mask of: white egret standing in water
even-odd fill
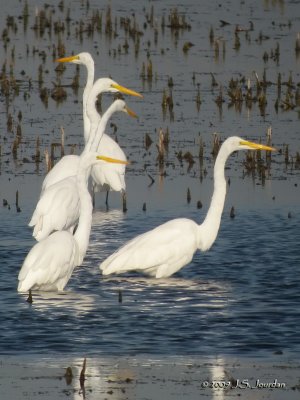
[[[95,105],[98,94],[105,92],[112,92],[114,93],[119,92],[134,96],[142,97],[140,94],[132,90],[125,88],[109,78],[101,78],[96,81],[92,87],[92,89],[85,93],[84,97],[88,95],[88,99],[84,109],[84,115],[87,114],[89,118],[84,118],[84,129],[85,135],[88,139],[85,145],[85,150],[88,150],[96,135],[98,136],[98,140],[100,141],[101,137],[105,133],[97,130],[98,125],[101,119],[100,115],[99,115]],[[66,155],[49,171],[44,180],[42,186],[42,192],[55,183],[69,176],[72,176],[76,174],[78,164],[79,156],[75,155]],[[126,157],[125,155],[117,159],[126,161]],[[91,136],[86,134],[86,129],[91,130]],[[105,155],[112,158],[118,158],[106,153]],[[102,150],[99,150],[99,154],[104,154]],[[125,169],[125,166],[121,167]]]
[[[72,233],[77,223],[80,213],[80,197],[78,191],[78,186],[76,182],[76,175],[80,162],[81,158],[77,156],[75,158],[67,159],[69,163],[68,165],[63,164],[70,174],[72,170],[73,175],[65,178],[53,184],[43,191],[32,217],[29,226],[34,226],[33,235],[38,242],[44,239],[54,231],[64,230],[68,230]],[[113,103],[104,114],[98,126],[96,120],[92,120],[91,131],[97,130],[96,135],[92,132],[83,154],[94,152],[103,133],[107,123],[112,114],[118,111],[122,111],[136,118],[136,114],[131,111],[126,105],[125,101],[118,99]],[[86,185],[90,174],[90,168],[86,176]],[[96,99],[92,92],[90,97],[92,101]],[[128,161],[121,158],[120,160],[125,164]]]
[[[82,264],[88,246],[92,220],[92,203],[90,194],[87,188],[86,180],[87,170],[91,168],[91,165],[100,160],[106,160],[106,158],[93,153],[87,152],[81,156],[78,171],[76,178],[77,190],[80,200],[80,214],[78,226],[74,235],[67,231],[57,231],[34,245],[26,257],[24,261],[18,276],[18,292],[28,292],[31,288],[32,290],[53,291],[62,291],[70,278],[74,268]],[[119,162],[119,160],[111,160],[111,162]]]
[[[116,164],[107,166],[104,169],[100,169],[96,166],[93,167],[91,173],[93,185],[93,192],[103,191],[107,191],[106,202],[107,202],[109,191],[120,191],[122,195],[123,205],[123,210],[126,211],[126,194],[125,171],[125,166]],[[86,105],[88,94],[91,89],[91,83],[94,79],[94,62],[92,57],[87,51],[73,56],[61,58],[55,61],[62,62],[69,62],[77,64],[85,65],[87,72],[87,82],[84,90],[83,103],[83,113],[85,137],[86,141],[88,136],[87,132],[89,124],[89,117],[87,113],[88,109]],[[125,154],[119,145],[111,137],[104,133],[98,147],[97,151],[108,156],[113,158],[124,159]]]
[[[144,273],[157,278],[162,278],[171,276],[191,261],[196,250],[206,251],[211,247],[217,236],[220,225],[226,194],[225,163],[231,153],[237,150],[253,150],[257,149],[271,151],[276,149],[271,147],[247,141],[239,137],[229,137],[222,145],[217,156],[214,168],[214,190],[210,206],[204,222],[200,225],[192,220],[184,218],[173,219],[149,231],[134,238],[110,256],[99,265],[103,275],[123,273],[129,271],[136,271]]]

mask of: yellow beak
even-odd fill
[[[137,114],[128,107],[126,105],[125,109],[126,113],[130,116],[134,118],[137,118]]]
[[[144,97],[140,94],[130,89],[128,89],[118,84],[112,84],[111,86],[118,91],[122,93],[126,94],[143,98]]]
[[[120,160],[104,156],[99,155],[99,156],[95,157],[99,160],[105,161],[109,163],[114,163],[118,164],[127,165],[131,163],[128,161]]]
[[[277,149],[272,147],[256,143],[244,140],[243,140],[239,142],[241,143],[239,144],[244,145],[250,147],[254,149],[261,150],[272,151],[276,151]]]
[[[75,60],[78,60],[79,58],[79,56],[77,55],[73,55],[75,56],[72,56],[61,58],[55,60],[55,62],[71,62]]]

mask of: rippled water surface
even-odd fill
[[[28,1],[29,19],[27,29],[21,17],[25,1],[11,0],[0,17],[3,28],[9,15],[14,17],[18,30],[9,29],[10,39],[5,50],[3,41],[0,52],[6,63],[6,74],[12,67],[20,92],[1,96],[1,170],[0,181],[1,199],[7,199],[9,206],[0,207],[0,244],[0,350],[1,354],[131,355],[142,354],[181,355],[269,355],[275,352],[300,356],[300,302],[299,159],[299,61],[295,47],[299,23],[299,1],[187,1],[102,2],[101,6],[95,1],[64,1],[64,7],[50,6],[53,20],[64,21],[70,8],[70,32],[35,34],[32,28],[37,14],[44,6],[43,2]],[[67,54],[90,50],[98,67],[96,76],[111,75],[119,82],[143,93],[144,100],[128,99],[128,103],[139,115],[139,120],[133,122],[123,115],[114,117],[119,143],[132,161],[127,174],[128,213],[121,212],[119,194],[111,193],[109,210],[104,207],[104,195],[97,196],[89,248],[83,265],[75,270],[64,293],[34,293],[32,306],[16,291],[18,274],[24,258],[34,243],[27,225],[37,200],[45,171],[43,150],[60,139],[60,125],[66,131],[66,153],[74,144],[77,154],[82,147],[81,94],[86,75],[81,71],[78,95],[69,87],[76,67],[68,65],[64,73],[57,77],[51,53],[60,40],[64,42]],[[244,154],[235,154],[230,158],[226,172],[230,182],[219,236],[209,253],[196,253],[192,262],[171,278],[156,280],[135,274],[101,277],[98,264],[127,240],[172,218],[183,216],[202,222],[208,207],[212,191],[212,142],[214,132],[222,139],[234,134],[265,142],[268,126],[272,126],[272,142],[279,150],[272,158],[271,166],[265,165],[265,176],[258,170],[247,172]],[[256,82],[254,70],[262,80],[263,73],[267,73],[267,104],[264,110],[254,100],[252,106],[232,104],[227,92],[231,78],[241,80],[244,91],[249,78],[254,91]],[[43,86],[51,92],[55,81],[64,85],[68,98],[59,105],[49,96],[48,106],[41,102],[37,71],[41,64],[43,69]],[[88,23],[97,7],[104,15],[101,33],[75,35],[81,22]],[[139,52],[135,55],[133,39],[120,24],[120,17],[132,18],[134,14],[141,32]],[[164,165],[157,164],[157,132],[160,127],[170,130],[170,141]],[[174,32],[167,26],[168,16],[175,6],[192,28]],[[174,104],[173,113],[163,113],[161,107],[163,91],[169,92],[168,80],[171,76],[174,82],[172,92]],[[117,30],[114,35],[106,36],[103,25],[109,3]],[[18,112],[22,111],[22,137],[15,157],[11,152],[17,132]],[[142,65],[151,58],[153,66],[153,80],[141,79]],[[36,140],[39,135],[42,163],[34,163]],[[287,108],[287,82],[291,75],[293,80],[290,86],[293,108]],[[212,27],[220,43],[219,55],[209,37]],[[190,151],[196,163],[190,165],[177,155]],[[235,25],[245,28],[239,33],[240,49],[236,48]],[[14,121],[12,133],[7,131],[7,118],[11,112]],[[204,142],[203,165],[198,159],[200,139]],[[224,103],[219,108],[215,101],[223,87]],[[147,132],[155,143],[146,149],[144,141]],[[194,44],[185,55],[182,49],[187,40]],[[277,81],[280,72],[284,83],[279,96]],[[272,58],[278,43],[280,48],[279,61]],[[20,212],[15,209],[15,196],[18,189]],[[235,206],[236,218],[229,217],[230,206]],[[192,202],[187,204],[187,188],[191,190]],[[195,101],[199,89],[201,98],[200,109]],[[163,33],[161,25],[162,15],[167,23]],[[219,85],[213,87],[211,71]],[[129,46],[128,54],[123,48],[127,38]],[[255,29],[248,32],[250,19]],[[265,52],[269,55],[268,62],[262,58]],[[196,209],[198,199],[204,208]],[[155,17],[151,21],[151,6]],[[141,211],[144,202],[148,210]],[[113,126],[107,132],[113,134]]]
[[[125,240],[166,219],[176,216],[169,212],[149,214],[146,223],[144,214],[123,216],[117,209],[106,213],[95,212],[89,251],[83,265],[75,271],[64,293],[35,293],[33,305],[29,306],[24,297],[16,294],[16,280],[21,261],[25,255],[31,240],[25,241],[22,225],[12,230],[4,220],[0,233],[9,237],[1,244],[2,266],[1,295],[2,299],[1,316],[1,353],[72,353],[96,355],[152,353],[159,354],[269,354],[274,351],[299,352],[299,217],[289,219],[274,209],[269,212],[262,210],[242,213],[232,221],[228,216],[224,218],[219,237],[211,251],[206,254],[197,253],[192,263],[175,276],[167,279],[156,280],[132,274],[120,277],[100,277],[98,263]],[[198,219],[197,211],[187,211],[187,216]],[[118,302],[121,291],[122,303]]]

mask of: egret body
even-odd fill
[[[246,149],[253,150],[257,149],[270,151],[275,149],[271,147],[250,142],[237,137],[229,137],[222,145],[217,156],[214,168],[214,190],[209,209],[205,219],[201,225],[187,218],[180,218],[171,220],[149,231],[134,238],[110,256],[99,265],[103,275],[117,274],[129,271],[137,271],[158,278],[163,278],[171,276],[192,260],[194,254],[197,250],[208,251],[216,239],[219,230],[226,194],[225,165],[226,161],[233,151]]]

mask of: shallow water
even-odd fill
[[[128,213],[121,213],[119,194],[111,194],[109,211],[104,208],[104,195],[98,195],[88,252],[82,267],[76,269],[64,293],[36,293],[31,306],[16,291],[17,277],[22,261],[34,242],[27,224],[37,201],[45,169],[43,163],[36,164],[32,161],[37,135],[41,136],[41,151],[60,138],[60,125],[64,126],[66,133],[66,152],[76,143],[76,153],[82,148],[81,119],[81,89],[77,97],[67,86],[68,100],[58,105],[50,97],[47,109],[40,101],[37,76],[43,50],[48,54],[44,66],[44,85],[50,90],[56,77],[50,51],[59,38],[53,33],[38,37],[28,28],[23,37],[22,19],[17,20],[18,30],[11,38],[7,51],[1,50],[3,57],[9,62],[11,49],[15,46],[14,72],[20,83],[20,95],[10,97],[8,104],[2,94],[1,131],[6,132],[6,117],[10,111],[14,119],[14,132],[1,135],[1,197],[8,200],[10,207],[1,207],[0,244],[1,272],[0,291],[0,350],[2,354],[130,355],[143,354],[178,355],[215,355],[220,354],[265,356],[278,352],[297,357],[300,349],[299,274],[299,167],[296,162],[296,153],[299,149],[299,104],[291,110],[275,109],[277,73],[281,71],[283,80],[287,81],[291,70],[294,81],[293,96],[299,84],[299,62],[294,49],[300,19],[296,11],[300,4],[292,1],[228,2],[190,2],[167,1],[161,5],[156,2],[114,2],[112,6],[113,17],[130,16],[134,11],[140,27],[143,31],[139,55],[135,57],[131,41],[128,55],[117,50],[124,42],[125,34],[119,26],[117,37],[108,38],[104,33],[90,37],[84,34],[82,40],[66,33],[60,35],[65,40],[66,54],[88,50],[94,55],[102,76],[110,74],[119,82],[144,94],[144,100],[128,99],[128,103],[141,117],[133,122],[123,115],[114,117],[119,142],[133,162],[127,172]],[[282,151],[273,155],[270,172],[263,181],[258,173],[247,175],[243,164],[244,154],[232,155],[225,175],[231,179],[219,236],[211,250],[205,254],[197,253],[191,263],[170,279],[156,280],[132,274],[102,278],[97,264],[127,240],[171,218],[185,216],[202,222],[211,197],[213,159],[211,155],[212,133],[217,132],[222,139],[234,133],[251,139],[266,141],[266,130],[271,124],[273,129],[272,143]],[[264,67],[272,84],[267,88],[268,102],[263,116],[256,102],[248,109],[243,102],[241,109],[231,107],[226,91],[230,78],[247,77],[255,88],[254,70],[262,77]],[[88,20],[97,2],[91,1],[88,10],[84,1],[66,2],[64,12],[55,7],[53,17],[61,20],[70,6],[72,19],[70,31],[74,34],[79,17]],[[160,27],[161,15],[167,16],[176,5],[193,29],[180,31],[177,38],[168,28],[163,34]],[[170,142],[165,164],[160,168],[157,164],[157,130],[161,127],[170,129]],[[165,119],[161,109],[162,91],[166,89],[169,75],[173,77],[174,120],[167,111]],[[216,57],[213,45],[209,43],[210,26],[226,40],[226,52]],[[16,160],[11,153],[19,110],[23,110],[22,137]],[[147,60],[147,48],[153,61],[154,77],[152,82],[140,80],[141,64]],[[250,17],[254,24],[254,32],[240,33],[241,47],[239,51],[233,49],[235,24],[248,27]],[[212,88],[210,71],[223,84],[225,101],[221,110],[214,104],[220,88]],[[23,2],[10,1],[1,17],[22,14]],[[277,41],[280,45],[280,61],[263,63],[262,54],[276,48]],[[154,31],[150,23],[143,25],[152,5],[159,34],[158,44],[154,44]],[[180,162],[176,155],[180,150],[192,152],[196,162],[189,170],[186,161]],[[61,77],[62,84],[70,84],[76,67],[69,66]],[[204,163],[202,168],[198,160],[199,134],[205,144]],[[154,142],[148,151],[144,145],[144,133],[149,133]],[[29,28],[33,23],[35,2],[28,1],[30,11]],[[185,56],[182,51],[182,46],[189,39],[194,45]],[[198,112],[196,105],[197,83],[199,83],[202,102]],[[15,212],[15,190],[19,192],[21,213]],[[261,31],[270,38],[260,42],[256,39]],[[192,201],[189,205],[186,200],[187,187],[191,189]],[[24,55],[24,43],[30,43],[29,56]],[[232,205],[236,210],[235,220],[228,216]],[[196,200],[202,200],[203,208],[197,211]],[[220,27],[220,19],[230,22],[225,28]],[[289,145],[289,153],[286,161],[284,143]],[[30,76],[33,80],[31,91],[27,87]],[[32,54],[32,46],[37,46],[39,53]],[[116,56],[108,55],[109,49],[117,51]],[[147,205],[147,212],[141,211],[144,201]],[[148,173],[156,180],[152,186]],[[86,75],[81,71],[81,86]],[[287,89],[283,85],[281,101]],[[120,290],[122,294],[122,303],[118,302]],[[106,5],[101,9],[105,15]]]
[[[153,211],[146,214],[130,212],[125,216],[117,209],[106,212],[95,212],[90,247],[83,265],[75,271],[64,294],[36,293],[32,306],[25,302],[26,297],[16,294],[16,280],[20,264],[32,242],[31,237],[24,238],[23,221],[18,221],[13,230],[9,225],[11,219],[2,214],[1,235],[6,235],[6,240],[1,244],[2,266],[1,294],[2,300],[1,314],[2,328],[0,338],[2,354],[27,353],[56,353],[96,355],[133,355],[141,353],[178,355],[191,354],[226,354],[269,355],[275,351],[283,351],[285,355],[299,352],[299,228],[299,216],[289,219],[279,210],[272,208],[267,211],[263,209],[240,212],[234,220],[230,219],[228,213],[224,216],[219,236],[211,251],[205,254],[197,253],[192,263],[171,278],[159,280],[138,276],[134,274],[117,277],[100,277],[98,263],[128,239],[168,219],[176,216],[174,211]],[[194,219],[199,218],[198,211],[182,206],[180,212]],[[122,294],[122,303],[119,303],[119,290]]]

